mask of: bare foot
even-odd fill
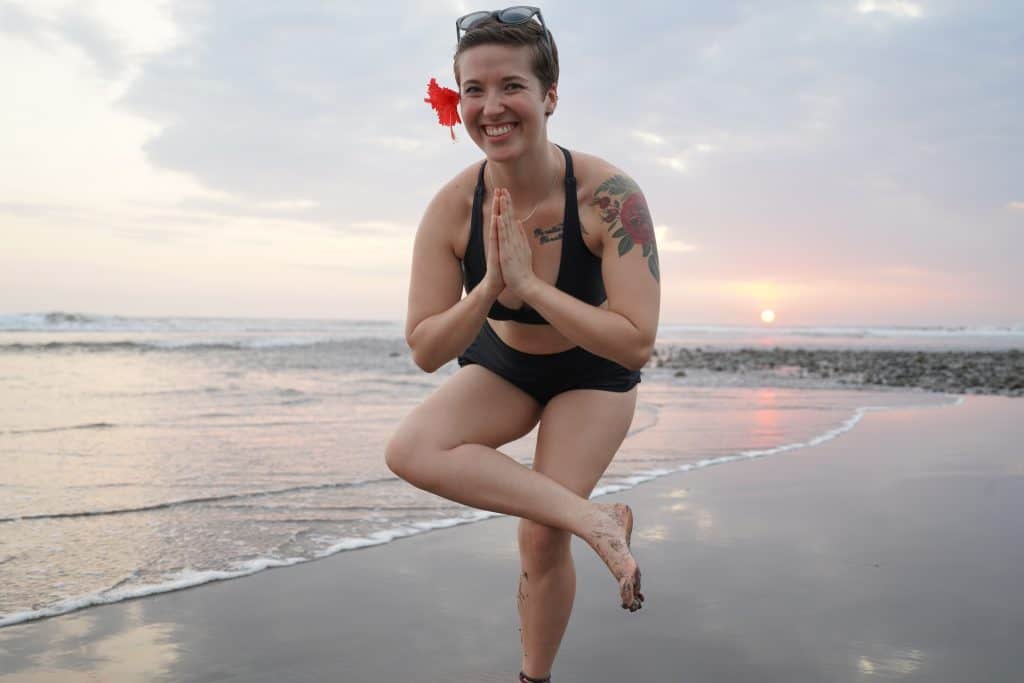
[[[589,521],[590,527],[583,538],[595,551],[608,567],[619,584],[621,603],[622,607],[632,612],[640,609],[645,598],[641,590],[641,574],[637,564],[630,551],[630,544],[633,522],[633,515],[629,506],[621,503],[609,504],[595,503],[592,515]]]

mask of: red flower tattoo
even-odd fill
[[[615,175],[602,183],[596,190],[592,204],[599,209],[602,221],[607,224],[612,237],[619,239],[618,252],[620,257],[630,252],[635,245],[640,245],[650,271],[655,280],[660,282],[660,269],[652,219],[645,199],[639,187],[630,178],[620,175]]]
[[[619,217],[623,228],[634,242],[643,246],[649,245],[653,240],[654,233],[649,210],[643,194],[636,193],[626,198],[621,207]]]

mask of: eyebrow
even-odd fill
[[[518,75],[513,75],[502,78],[502,82],[517,81],[527,81],[526,77]],[[472,84],[479,84],[482,82],[477,79],[467,79],[462,82],[463,85]]]

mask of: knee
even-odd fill
[[[409,460],[409,450],[407,441],[400,432],[396,432],[389,440],[386,445],[384,453],[386,466],[395,474],[401,478],[404,478],[403,473]]]
[[[385,463],[390,470],[400,478],[420,488],[429,488],[427,477],[428,468],[424,467],[427,456],[423,440],[419,438],[412,427],[403,424],[389,440],[385,448]]]
[[[530,520],[521,519],[519,529],[519,543],[520,553],[525,563],[536,568],[542,568],[556,564],[560,561],[569,553],[571,537],[569,532],[534,522]]]

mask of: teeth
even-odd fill
[[[485,126],[484,129],[485,134],[489,136],[498,136],[503,135],[512,130],[513,126],[512,124],[507,124],[500,126]]]

